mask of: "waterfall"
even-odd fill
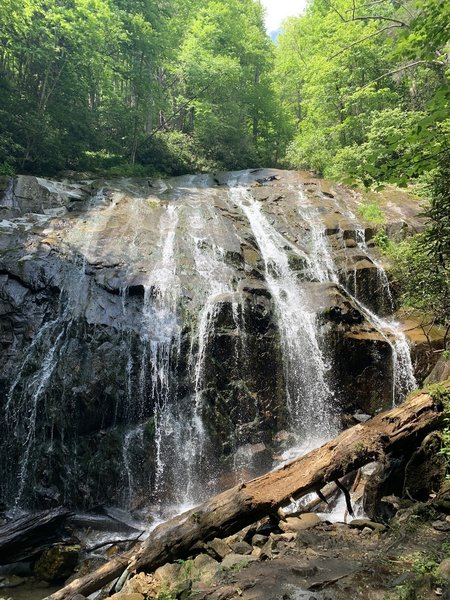
[[[356,286],[356,269],[354,270],[354,290],[345,289],[347,293],[389,345],[391,349],[393,377],[392,388],[392,401],[394,405],[402,401],[408,393],[418,386],[414,374],[408,341],[398,322],[391,317],[383,318],[376,314],[367,307],[360,298]],[[321,282],[329,281],[337,284],[340,278],[337,267],[332,257],[329,246],[326,240],[325,228],[320,218],[320,211],[308,201],[305,191],[301,187],[298,193],[300,214],[310,229],[309,236],[309,276]],[[366,239],[365,229],[357,224],[355,231],[355,236],[357,245],[375,266],[383,300],[386,300],[389,313],[393,311],[394,303],[387,275],[382,265],[375,259],[370,254]],[[357,221],[356,215],[347,208],[343,210],[339,207],[341,212],[352,221]]]
[[[330,201],[300,183],[297,175],[288,174],[287,193],[259,184],[256,175],[249,171],[217,176],[191,176],[151,182],[130,179],[106,184],[89,199],[74,202],[71,210],[40,219],[19,216],[6,233],[25,245],[22,258],[12,252],[6,275],[0,274],[1,301],[14,313],[16,298],[29,297],[29,304],[18,304],[14,345],[8,348],[8,364],[1,375],[7,383],[4,403],[3,482],[7,503],[20,507],[44,505],[47,501],[89,506],[102,502],[120,502],[131,510],[148,507],[162,515],[170,505],[191,505],[270,464],[272,456],[303,453],[338,433],[338,401],[350,385],[346,372],[341,379],[332,371],[339,347],[327,347],[327,339],[366,356],[353,372],[363,380],[366,366],[379,366],[392,382],[392,403],[399,403],[415,384],[407,338],[391,314],[393,302],[386,273],[366,242],[366,232],[348,207],[327,211]],[[374,329],[360,344],[349,323],[334,322],[324,314],[330,305],[352,304]],[[366,300],[361,283],[367,279],[385,300],[381,311]],[[42,186],[62,204],[67,196],[64,186],[42,180]],[[361,262],[357,285],[347,279],[356,262]],[[390,400],[388,385],[379,395],[384,405]],[[367,402],[365,388],[354,404]],[[4,289],[9,276],[12,301]],[[12,189],[5,203],[15,202]]]
[[[306,241],[308,254],[307,269],[307,275],[310,280],[323,283],[328,282],[338,283],[339,279],[335,264],[331,254],[330,248],[327,242],[326,230],[323,226],[320,216],[320,211],[309,202],[304,190],[300,188],[297,192],[298,194],[298,213],[305,222],[307,228]]]
[[[269,222],[262,212],[261,207],[243,187],[236,186],[230,189],[230,197],[247,217],[265,264],[265,278],[277,310],[282,346],[286,385],[286,397],[293,430],[298,433],[305,447],[311,447],[319,444],[333,435],[336,431],[333,415],[333,394],[327,381],[327,374],[329,367],[320,348],[319,334],[313,305],[297,275],[290,267],[286,248],[295,253],[300,259],[307,260],[305,256],[282,236]]]

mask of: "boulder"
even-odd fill
[[[72,574],[78,562],[80,551],[80,545],[67,545],[59,544],[51,547],[42,554],[35,564],[34,569],[35,576],[40,579],[51,583],[64,581]]]
[[[222,539],[216,538],[207,543],[206,549],[207,551],[213,558],[224,559],[231,551],[230,547]]]
[[[304,530],[311,529],[315,527],[321,523],[321,520],[316,513],[306,513],[300,515],[297,517],[287,517],[284,521],[280,521],[279,526],[282,531],[287,532],[296,532],[300,530]]]
[[[446,582],[450,581],[450,558],[446,558],[439,564],[436,571],[436,575],[440,578],[445,580]]]
[[[252,550],[252,546],[246,542],[244,541],[239,541],[229,545],[232,551],[233,552],[237,554],[246,555],[251,554]]]
[[[221,564],[222,568],[227,569],[237,568],[241,566],[243,567],[247,566],[250,562],[254,562],[258,560],[258,558],[254,556],[244,555],[232,553],[225,557]]]

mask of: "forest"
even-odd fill
[[[449,0],[309,0],[303,13],[285,19],[279,31],[267,34],[261,0],[0,0],[0,588],[19,588],[8,600],[68,600],[109,597],[166,600],[300,599],[427,600],[450,597],[450,4]]]

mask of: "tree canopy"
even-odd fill
[[[273,47],[265,32],[261,5],[253,0],[44,0],[4,0],[0,6],[0,163],[3,171],[16,170],[50,174],[62,169],[82,170],[111,169],[124,170],[124,164],[139,164],[164,172],[183,172],[220,166],[227,168],[273,162],[280,151],[281,114],[272,81]]]

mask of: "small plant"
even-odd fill
[[[379,205],[374,201],[368,203],[360,205],[358,209],[359,214],[367,221],[374,224],[381,225],[385,223],[385,217]]]
[[[392,246],[392,242],[389,238],[385,229],[379,229],[375,235],[373,240],[379,249],[384,253],[388,253]]]
[[[224,573],[236,573],[249,566],[249,563],[244,560],[242,561],[237,562],[229,567],[220,567],[220,570]]]
[[[0,176],[6,176],[10,177],[14,176],[15,172],[13,166],[9,164],[9,163],[5,161],[6,162],[0,163]]]
[[[167,589],[163,589],[158,593],[157,600],[177,600],[177,598],[175,592]]]
[[[444,541],[441,546],[441,551],[443,554],[445,558],[450,557],[450,541]]]

